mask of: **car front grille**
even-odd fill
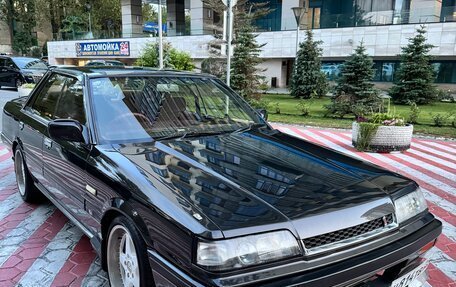
[[[365,235],[369,235],[377,231],[387,230],[387,227],[394,223],[394,217],[392,213],[383,217],[372,220],[362,224],[328,233],[304,239],[303,242],[306,250],[319,249],[327,249],[323,247],[328,247],[336,243],[342,242]]]

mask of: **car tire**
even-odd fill
[[[107,267],[109,281],[111,287],[130,286],[138,287],[143,286],[155,286],[148,258],[146,245],[132,221],[124,216],[119,216],[114,219],[110,225],[107,238],[106,253]]]
[[[14,168],[16,176],[16,180],[18,188],[18,191],[22,198],[26,202],[36,202],[41,198],[41,194],[34,184],[32,177],[28,170],[22,151],[20,147],[15,149],[14,164]]]

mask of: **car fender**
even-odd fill
[[[139,232],[142,238],[147,246],[152,246],[152,244],[150,236],[144,236],[149,233],[145,224],[139,214],[128,202],[121,198],[112,198],[109,206],[105,207],[101,221],[101,253],[102,265],[105,270],[106,266],[106,248],[108,232],[109,226],[111,221],[116,217],[121,215],[126,217],[132,220]]]

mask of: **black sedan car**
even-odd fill
[[[415,182],[395,173],[273,129],[258,112],[219,80],[211,76],[180,72],[137,69],[69,68],[49,71],[28,98],[20,98],[7,103],[3,112],[2,140],[13,150],[18,189],[24,201],[32,201],[44,194],[88,235],[108,274],[111,286],[404,286],[423,278],[427,262],[424,255],[434,244],[441,231],[441,223],[429,212],[421,190]]]
[[[48,67],[46,63],[40,59],[25,57],[16,57],[0,56],[0,87],[18,87],[25,83],[38,83],[47,71]]]

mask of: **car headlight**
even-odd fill
[[[427,204],[422,192],[419,187],[417,190],[401,197],[394,201],[395,205],[396,215],[398,223],[403,222],[424,211],[427,209]]]
[[[295,256],[301,254],[301,250],[295,237],[288,231],[277,231],[273,232],[224,240],[212,241],[199,240],[197,248],[197,264],[206,269],[214,271],[220,271],[239,268],[247,266],[255,265]]]

